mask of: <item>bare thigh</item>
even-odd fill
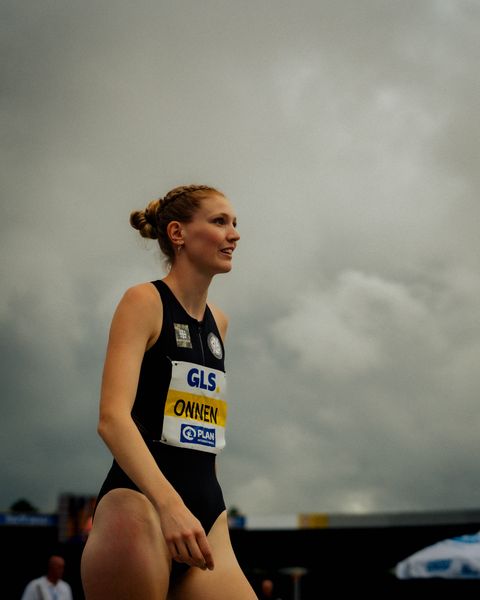
[[[132,490],[122,488],[112,490],[102,498],[96,510],[93,526],[82,556],[81,571],[86,600],[164,600],[167,595],[171,565],[168,550],[162,533],[158,516],[150,502],[144,495]]]
[[[214,571],[203,571],[197,568],[191,567],[182,579],[172,587],[168,599],[173,600],[258,600],[250,584],[241,569],[235,556],[230,539],[226,512],[223,512],[217,519],[208,535],[208,539],[212,550],[215,566]]]

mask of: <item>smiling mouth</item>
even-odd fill
[[[226,255],[231,257],[233,253],[233,248],[226,248],[221,250],[220,251],[220,252]]]

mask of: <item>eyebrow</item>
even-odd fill
[[[224,217],[226,217],[227,219],[231,219],[229,218],[232,217],[232,221],[237,222],[237,218],[236,215],[233,215],[233,216],[228,213],[222,212],[215,212],[212,214],[212,218],[219,217],[219,216]]]

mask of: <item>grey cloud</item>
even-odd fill
[[[2,389],[7,431],[2,440],[0,504],[6,508],[21,495],[50,510],[60,491],[96,492],[111,459],[95,433],[100,374],[110,318],[123,291],[134,283],[163,276],[162,264],[154,245],[141,242],[127,224],[129,212],[184,181],[208,182],[225,190],[237,208],[241,238],[232,273],[213,282],[212,297],[231,315],[227,360],[231,403],[228,447],[219,463],[227,503],[251,513],[390,510],[471,507],[478,504],[476,405],[478,394],[478,257],[477,80],[479,7],[473,2],[285,2],[182,2],[149,2],[4,2],[1,119],[5,133],[2,166],[2,295],[0,303]]]

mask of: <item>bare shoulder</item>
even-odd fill
[[[153,284],[149,283],[141,283],[128,288],[124,293],[116,309],[112,322],[112,329],[121,332],[123,336],[126,331],[132,328],[140,335],[146,336],[149,341],[148,346],[152,340],[156,339],[161,329],[163,317],[162,303],[158,292]]]
[[[158,291],[152,283],[147,282],[134,285],[126,290],[120,302],[121,303],[125,303],[133,308],[144,309],[152,308],[158,310],[158,307],[162,305]]]
[[[223,341],[225,341],[226,336],[228,328],[228,318],[224,311],[215,305],[209,302],[208,304],[213,315]]]

